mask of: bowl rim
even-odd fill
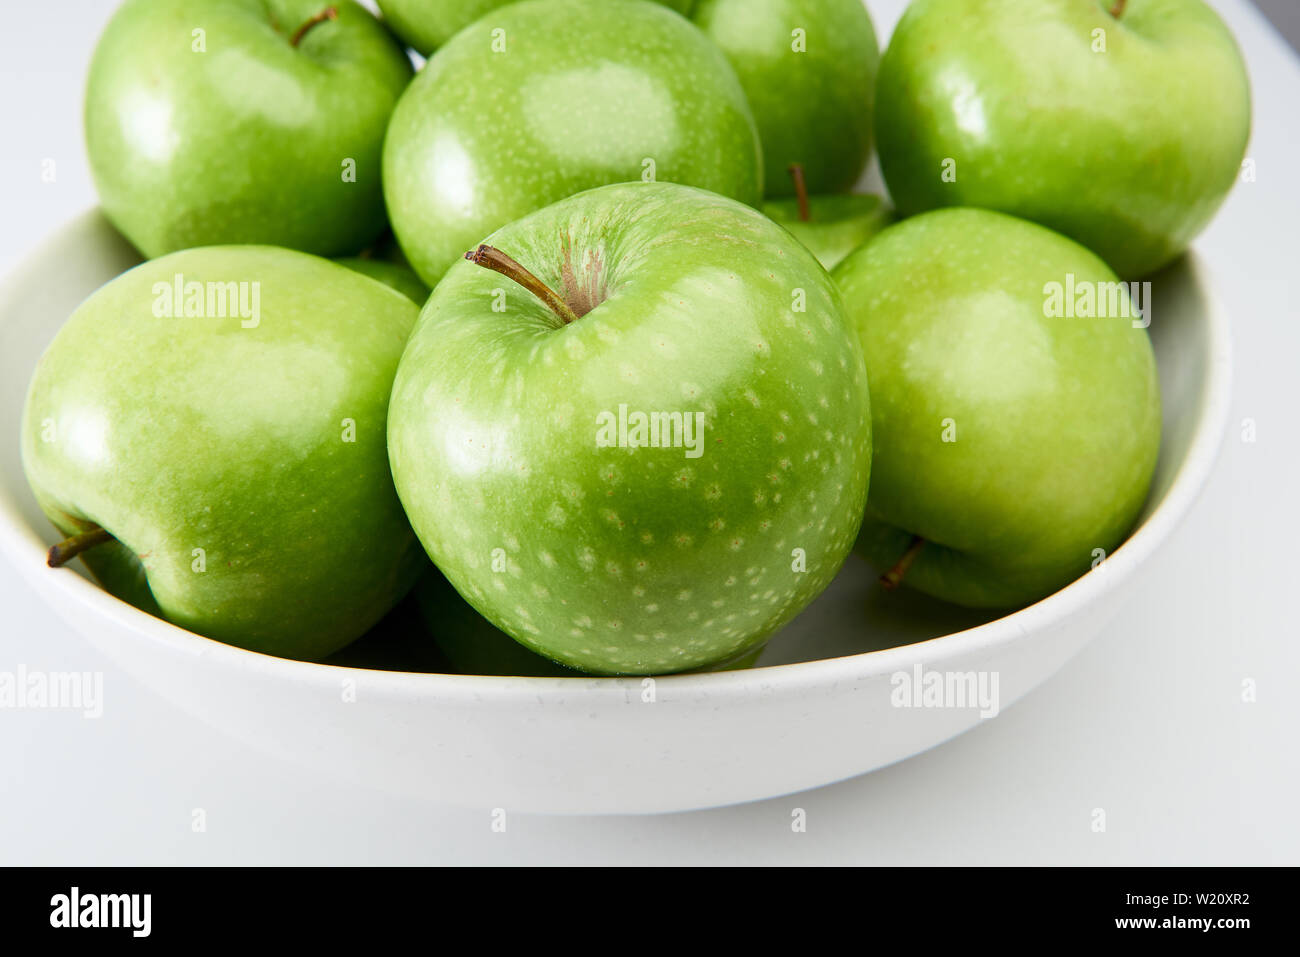
[[[754,693],[800,693],[934,663],[947,657],[982,653],[1065,620],[1081,608],[1105,597],[1166,541],[1200,495],[1218,457],[1230,413],[1232,344],[1229,326],[1202,259],[1189,252],[1207,314],[1208,379],[1199,390],[1193,437],[1184,461],[1160,504],[1103,563],[1063,588],[1033,604],[983,624],[910,644],[831,658],[723,672],[652,676],[660,691],[676,698],[706,694],[712,701]],[[648,676],[568,677],[486,676],[390,671],[297,661],[246,650],[192,633],[119,600],[80,574],[71,572],[52,577],[43,560],[48,546],[29,528],[15,501],[0,495],[0,549],[38,591],[57,590],[82,609],[173,652],[274,679],[337,686],[342,677],[364,678],[367,689],[400,696],[434,696],[444,704],[560,704],[579,695],[584,702],[606,697],[626,701],[631,688],[640,689]],[[0,316],[16,307],[16,278],[104,215],[93,205],[49,234],[0,280]]]

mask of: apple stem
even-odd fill
[[[919,554],[926,541],[925,539],[919,536],[914,536],[905,552],[891,568],[880,577],[879,581],[884,588],[891,591],[897,588],[901,583],[908,570]]]
[[[566,325],[576,321],[579,317],[562,298],[525,267],[508,255],[495,247],[482,243],[477,248],[466,253],[464,258],[477,265],[491,269],[511,279],[531,292],[554,312]]]
[[[811,218],[808,193],[802,163],[792,163],[787,169],[793,181],[799,212],[799,218],[801,222],[809,222]]]
[[[315,15],[299,26],[290,39],[290,45],[296,48],[307,32],[317,25],[327,20],[337,20],[338,16],[337,8],[330,6]]]
[[[1112,16],[1116,19],[1119,19],[1125,11],[1127,0],[1115,0],[1109,11]]]
[[[63,566],[84,551],[112,540],[113,536],[99,525],[92,525],[85,530],[67,538],[50,548],[47,554],[47,563],[49,567],[55,568]]]

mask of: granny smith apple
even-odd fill
[[[987,210],[949,209],[919,215],[887,229],[840,264],[833,274],[862,339],[871,383],[874,453],[870,498],[859,544],[863,554],[887,572],[887,584],[901,581],[931,595],[973,607],[1015,607],[1042,598],[1087,571],[1123,541],[1143,506],[1156,462],[1160,433],[1159,385],[1145,318],[1124,300],[1130,292],[1102,260],[1076,243],[1037,225]]]
[[[436,52],[397,104],[384,147],[384,190],[394,232],[416,272],[432,287],[463,253],[494,230],[534,210],[585,189],[616,182],[656,180],[699,186],[755,206],[761,199],[761,145],[739,80],[719,50],[690,22],[662,6],[643,0],[593,3],[588,0],[533,0],[510,5],[466,28]]]
[[[422,672],[446,675],[452,668],[425,633],[417,611],[412,589],[393,609],[350,645],[322,659],[320,663],[343,668],[365,668],[369,671],[395,671]]]
[[[806,209],[801,208],[798,200],[792,199],[766,201],[762,207],[765,214],[788,230],[815,255],[826,270],[832,269],[848,255],[879,232],[893,220],[892,213],[880,197],[871,195],[831,194],[809,198]]]
[[[449,674],[455,671],[430,638],[418,610],[413,590],[362,636],[339,651],[321,660],[322,664],[348,668],[415,673]]]
[[[762,207],[764,213],[789,231],[814,254],[826,270],[831,270],[848,255],[894,221],[892,212],[880,197],[871,195],[837,194],[808,196],[802,167],[795,163],[790,169],[797,193],[793,199],[767,200]]]
[[[435,49],[441,46],[457,32],[481,17],[506,5],[514,0],[377,0],[385,21],[400,39],[426,57]],[[695,0],[655,0],[683,14],[688,14]]]
[[[426,550],[461,595],[498,628],[545,657],[593,673],[679,672],[725,662],[758,646],[825,589],[850,550],[862,515],[870,462],[870,409],[862,353],[831,279],[807,250],[758,211],[719,195],[671,183],[608,185],[556,203],[499,230],[449,270],[426,304],[398,369],[389,417],[389,452],[398,493]]]
[[[408,265],[377,258],[357,256],[340,258],[335,261],[341,265],[377,280],[406,296],[418,305],[422,306],[428,297],[430,290]]]
[[[434,646],[451,667],[452,673],[528,677],[581,677],[581,673],[534,653],[491,624],[460,596],[442,574],[435,569],[419,579],[412,592],[422,627],[421,640]]]
[[[1176,258],[1213,217],[1238,176],[1252,125],[1249,83],[1243,60],[1228,29],[1203,0],[915,0],[899,23],[880,68],[876,122],[882,169],[895,205],[906,215],[941,206],[969,205],[999,210],[1042,223],[1092,248],[1126,279],[1145,275]]]
[[[426,562],[400,506],[387,465],[386,416],[393,375],[419,310],[404,295],[327,260],[279,248],[226,246],[182,251],[138,266],[101,288],[74,312],[40,360],[29,390],[22,422],[23,466],[41,509],[68,539],[51,551],[55,566],[79,553],[96,577],[115,594],[204,636],[277,656],[311,659],[327,656],[363,633],[402,597]]]
[[[456,674],[537,677],[582,677],[583,673],[536,654],[491,624],[460,596],[442,574],[435,569],[418,581],[412,593],[423,627],[421,631],[408,633],[408,644],[413,646],[421,639],[426,645],[430,639]],[[759,646],[736,659],[710,670],[738,670],[755,665],[763,649]]]
[[[112,17],[93,54],[85,103],[85,134],[92,173],[105,214],[147,258],[200,245],[266,243],[330,256],[356,252],[386,228],[380,176],[382,143],[391,110],[412,74],[406,54],[371,14],[349,0],[129,0]]]
[[[761,137],[765,166],[765,192],[768,197],[791,196],[793,191],[786,171],[791,163],[803,164],[810,193],[843,192],[856,184],[869,159],[872,144],[874,88],[879,60],[878,42],[863,0],[699,0],[692,18],[723,51],[736,70],[755,115]]]

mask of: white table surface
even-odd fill
[[[492,831],[489,813],[406,801],[308,774],[249,750],[163,703],[69,632],[0,559],[0,670],[103,670],[106,713],[95,721],[67,711],[0,710],[0,864],[453,863],[1300,864],[1300,692],[1300,634],[1292,609],[1300,574],[1300,367],[1300,174],[1300,62],[1246,0],[1214,0],[1245,50],[1254,85],[1256,183],[1241,184],[1197,246],[1215,271],[1219,293],[1235,322],[1237,379],[1232,427],[1209,487],[1149,578],[1149,591],[1063,671],[1027,699],[963,737],[900,765],[816,791],[744,806],[664,817],[562,818],[512,816],[505,834]],[[86,64],[113,0],[51,0],[7,5],[0,61],[0,274],[12,268],[34,242],[95,200],[81,139],[81,100]],[[904,0],[868,0],[882,39],[893,29]],[[793,833],[790,824],[793,807],[806,809],[807,832]],[[1240,422],[1255,420],[1256,442],[1241,441]],[[1257,686],[1257,701],[1243,703],[1241,687],[1248,678]],[[194,808],[206,811],[207,831],[191,831]],[[56,161],[56,183],[41,182],[44,160]],[[1094,807],[1106,811],[1106,832],[1092,830]]]

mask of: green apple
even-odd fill
[[[692,18],[723,51],[736,70],[755,115],[761,137],[765,166],[765,192],[768,197],[792,196],[787,170],[792,163],[803,164],[811,193],[831,193],[849,190],[862,174],[871,153],[874,88],[879,59],[878,41],[863,0],[699,0]]]
[[[441,46],[457,32],[487,14],[515,0],[377,0],[385,21],[400,39],[426,57],[435,49]],[[682,14],[688,14],[695,0],[656,0]]]
[[[937,207],[968,205],[998,210],[1039,222],[1090,247],[1124,278],[1142,277],[1177,257],[1214,216],[1239,173],[1251,126],[1250,85],[1243,60],[1226,26],[1201,0],[915,0],[899,23],[880,68],[876,125],[882,169],[895,205],[906,215]]]
[[[510,5],[460,32],[431,58],[395,109],[384,148],[384,188],[394,232],[416,272],[432,287],[453,262],[495,229],[569,195],[608,183],[657,179],[697,186],[756,205],[761,199],[761,150],[751,112],[736,76],[718,49],[691,23],[663,7],[643,0],[593,3],[588,0],[535,0]]]
[[[807,193],[802,167],[795,163],[790,169],[796,190],[796,198],[766,201],[762,208],[765,214],[788,230],[813,253],[827,270],[831,270],[848,255],[894,221],[892,213],[880,197],[869,195],[835,194],[809,197]]]
[[[971,607],[1014,607],[1040,599],[1082,574],[1123,541],[1144,504],[1157,456],[1161,421],[1158,381],[1145,319],[1128,302],[1129,290],[1100,259],[1076,243],[1037,225],[988,210],[954,209],[926,213],[889,228],[842,262],[833,273],[863,342],[871,385],[875,461],[859,549],[873,562],[922,592]]]
[[[583,673],[536,654],[491,624],[460,596],[442,574],[433,570],[417,583],[412,593],[423,624],[422,630],[408,633],[408,644],[415,646],[418,640],[428,645],[430,639],[456,674],[538,677],[582,677]],[[755,665],[763,649],[759,646],[736,659],[710,670],[741,670]]]
[[[421,586],[417,585],[386,615],[362,636],[339,651],[322,660],[322,664],[348,668],[415,673],[452,674],[455,670],[432,641],[420,615],[414,592]]]
[[[771,200],[763,204],[764,213],[789,231],[812,252],[827,270],[832,269],[847,256],[892,222],[893,215],[880,197],[871,195],[833,194],[809,198],[805,219],[798,200]]]
[[[433,645],[450,666],[452,672],[461,674],[530,677],[581,677],[582,673],[534,653],[491,624],[460,596],[442,574],[435,569],[418,581],[412,593],[422,626],[420,640]]]
[[[25,472],[42,510],[69,539],[51,551],[51,565],[80,554],[91,571],[113,593],[202,635],[267,654],[306,659],[323,658],[359,636],[401,598],[426,563],[394,490],[387,462],[385,423],[393,375],[418,311],[408,298],[341,266],[309,255],[277,248],[228,246],[181,251],[136,267],[101,288],[75,311],[36,367],[23,414],[22,449]]]
[[[426,550],[461,595],[497,627],[543,656],[592,673],[681,672],[727,661],[760,645],[826,587],[848,554],[860,523],[870,465],[869,398],[861,350],[831,279],[807,250],[758,211],[721,196],[676,184],[608,185],[556,203],[503,228],[450,270],[427,302],[398,369],[389,418],[389,453],[398,493]]]
[[[380,178],[382,142],[391,111],[412,73],[406,54],[370,13],[348,0],[127,0],[111,19],[93,54],[85,102],[85,134],[91,169],[105,214],[147,258],[194,246],[249,243],[275,244],[324,255],[350,254],[369,244],[386,226]]]
[[[418,305],[422,306],[428,297],[430,290],[408,265],[377,258],[360,256],[335,259],[339,264],[376,280],[405,295]]]

